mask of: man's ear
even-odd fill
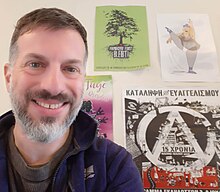
[[[10,90],[11,78],[12,68],[10,64],[8,63],[7,62],[4,66],[4,74],[6,86],[8,93]]]

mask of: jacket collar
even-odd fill
[[[80,148],[79,151],[84,150],[88,148],[91,145],[97,134],[97,125],[98,123],[94,119],[84,112],[82,111],[80,111],[76,119],[73,124],[74,134],[74,138]]]
[[[94,119],[84,112],[82,111],[80,111],[76,119],[72,124],[74,129],[73,134],[74,134],[73,137],[75,141],[76,141],[80,151],[85,149],[89,147],[93,141],[96,135],[97,131],[97,123]],[[12,111],[9,111],[4,114],[0,116],[0,139],[15,123],[15,119]]]

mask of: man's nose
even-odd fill
[[[47,90],[49,92],[53,95],[56,95],[64,91],[64,80],[65,80],[63,75],[60,69],[57,69],[52,67],[49,69],[47,69],[46,74],[45,72],[41,80],[41,89]]]

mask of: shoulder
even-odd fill
[[[130,153],[123,147],[117,144],[110,140],[103,138],[99,138],[97,137],[93,142],[93,143],[90,147],[86,152],[87,153],[91,154],[93,158],[97,158],[98,162],[101,158],[102,159],[104,160],[107,167],[111,168],[118,166],[126,165],[124,164],[131,166],[131,165],[135,167],[136,168],[132,159],[132,157]]]
[[[9,111],[4,114],[0,116],[0,136],[4,135],[15,123],[15,119],[13,114],[12,111]]]
[[[110,156],[118,154],[129,154],[125,148],[108,139],[104,138],[100,138],[98,137],[94,140],[93,145],[93,147],[97,150],[103,151],[103,153],[104,153],[108,156]]]
[[[126,187],[127,188],[132,191],[137,191],[135,190],[142,191],[143,189],[141,177],[141,176],[134,162],[130,153],[123,147],[107,139],[103,139],[97,138],[96,142],[94,143],[96,147],[97,150],[101,150],[104,156],[105,156],[106,170],[109,186],[109,191],[115,191],[117,188],[117,191],[124,191]]]

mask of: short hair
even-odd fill
[[[18,38],[23,35],[23,34],[31,31],[39,27],[44,27],[47,29],[55,30],[64,29],[70,29],[75,30],[79,33],[83,40],[85,45],[86,53],[85,58],[85,60],[88,56],[87,33],[84,27],[80,22],[78,19],[77,19],[72,15],[63,10],[56,8],[41,8],[32,11],[26,14],[18,20],[13,33],[12,36],[10,44],[9,53],[9,60],[11,64],[15,58],[16,54],[18,50],[17,43]]]

